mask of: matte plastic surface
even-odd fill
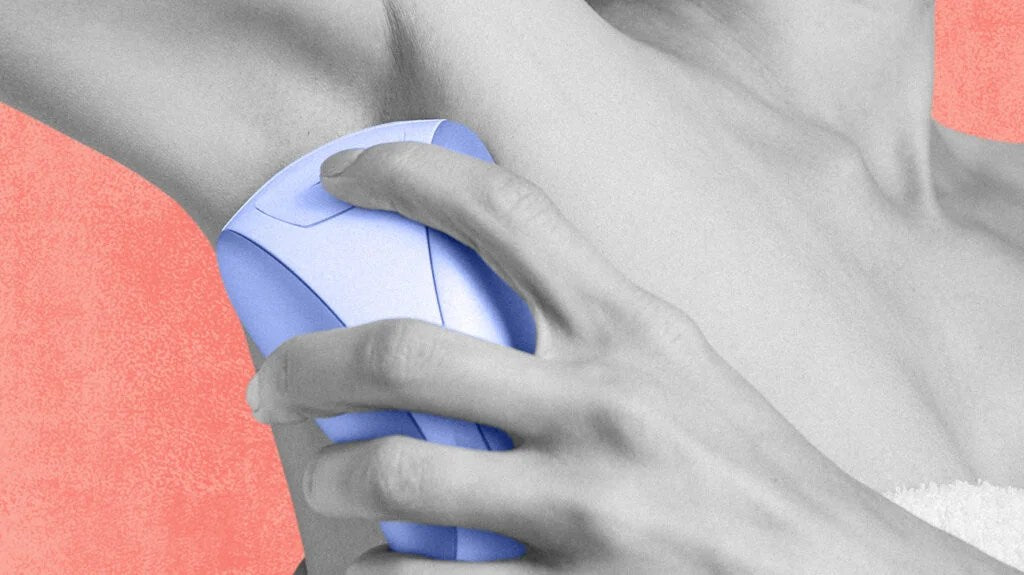
[[[415,318],[495,342],[533,353],[535,337],[534,323],[525,302],[471,250],[445,234],[393,213],[356,208],[328,194],[319,183],[319,164],[338,151],[403,140],[431,143],[493,162],[483,143],[465,126],[446,120],[423,120],[380,125],[337,139],[293,162],[262,187],[226,224],[215,249],[228,296],[246,330],[265,356],[291,337],[312,331],[358,325],[387,318]],[[471,449],[507,450],[514,446],[506,433],[494,427],[428,414],[390,410],[345,414],[316,420],[323,431],[334,442],[363,440],[398,434]],[[484,561],[519,557],[526,551],[522,544],[501,535],[466,528],[391,521],[380,524],[391,549],[441,559]]]

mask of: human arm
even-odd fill
[[[44,2],[13,0],[4,3],[0,20],[0,100],[112,158],[150,181],[180,204],[212,242],[227,219],[269,177],[300,154],[343,133],[377,123],[380,100],[389,51],[380,45],[388,39],[381,2],[314,6],[283,2],[186,2],[182,3],[90,2]]]
[[[574,230],[538,187],[498,167],[429,146],[406,143],[370,147],[339,177],[323,177],[327,190],[354,205],[397,212],[446,232],[475,249],[529,304],[539,330],[534,356],[412,320],[392,320],[298,336],[274,352],[251,383],[248,398],[257,418],[266,423],[288,424],[345,411],[390,408],[434,413],[501,426],[517,440],[510,452],[479,452],[393,437],[326,447],[306,470],[303,495],[320,514],[467,526],[498,531],[525,541],[531,549],[523,560],[467,567],[372,549],[355,564],[356,573],[384,573],[409,569],[427,573],[681,572],[878,573],[1015,573],[1019,572],[920,520],[846,474],[817,450],[712,348],[687,314],[632,284]]]
[[[734,214],[747,205],[727,206],[720,198],[749,197],[765,191],[755,188],[760,178],[721,178],[722,174],[742,176],[729,154],[738,148],[722,145],[731,134],[727,120],[746,138],[759,133],[760,126],[768,125],[772,130],[763,130],[774,137],[781,125],[763,110],[743,108],[748,99],[724,90],[708,91],[693,89],[692,75],[678,73],[652,50],[644,51],[623,42],[604,44],[594,40],[594,26],[575,26],[584,18],[567,17],[563,7],[540,10],[535,4],[515,9],[470,10],[471,2],[450,2],[415,16],[421,27],[413,40],[434,42],[419,55],[434,68],[425,78],[428,83],[451,89],[440,94],[448,107],[424,108],[441,112],[417,117],[451,117],[465,121],[482,135],[501,163],[546,184],[546,192],[562,194],[556,200],[592,238],[603,241],[601,248],[634,276],[644,279],[645,287],[697,304],[704,296],[693,282],[682,286],[673,282],[672,271],[689,278],[712,278],[716,274],[742,277],[745,261],[736,258],[744,251],[724,242],[724,235],[708,228],[700,238],[701,222],[715,221],[727,232],[730,224],[713,210],[730,207]],[[181,139],[152,149],[150,166],[135,166],[127,158],[139,146],[146,148],[146,138],[160,137],[134,128],[117,130],[113,137],[127,139],[123,150],[107,152],[158,184],[156,168],[163,166],[172,177],[180,169],[186,176],[177,186],[173,181],[159,185],[175,198],[208,197],[213,201],[228,199],[223,205],[186,207],[191,214],[217,213],[215,220],[225,220],[237,205],[272,173],[290,159],[324,141],[350,131],[347,107],[318,118],[306,130],[330,126],[320,138],[311,138],[308,147],[295,143],[305,135],[301,122],[285,121],[268,135],[272,139],[294,128],[295,138],[281,138],[281,149],[291,146],[294,150],[266,161],[253,159],[276,151],[278,146],[263,146],[259,137],[232,136],[247,157],[234,158],[217,155],[233,148],[224,143],[230,125],[207,131],[207,119],[188,125],[186,116],[152,128],[173,134],[185,125]],[[323,439],[312,425],[292,435],[299,440],[283,446],[280,435],[293,432],[299,425],[274,427],[287,473],[291,462],[302,461],[301,453],[314,452]],[[669,186],[687,191],[657,205],[657,210],[641,211],[645,198],[637,192],[630,202],[621,201],[621,190],[656,192]],[[757,383],[773,382],[775,364],[792,364],[793,355],[779,355],[765,359],[746,356],[746,369],[757,366]],[[330,552],[339,548],[339,532],[311,530],[319,534],[312,547],[303,532],[308,553],[318,546]],[[253,98],[252,106],[275,103],[254,116],[255,121],[270,121],[283,107],[272,97]],[[664,217],[642,226],[629,224],[629,242],[616,230],[617,220],[632,221],[636,215],[651,217]],[[728,340],[729,321],[709,321],[701,323],[719,342]],[[44,83],[60,76],[65,67],[48,65],[29,83]],[[730,291],[728,306],[737,307],[751,291],[734,285],[718,292]],[[93,117],[72,105],[55,105],[53,125],[59,126],[62,113],[80,113],[86,119]],[[238,174],[239,179],[221,178],[237,162],[251,161],[254,171]],[[710,310],[727,309],[712,299],[700,310],[693,304],[685,309],[718,320]],[[764,247],[772,237],[756,237],[757,227],[751,237],[739,237],[739,246]],[[3,20],[19,30],[4,34],[31,33],[33,21]],[[657,249],[657,242],[671,241],[673,252],[685,256],[667,259]],[[743,358],[746,350],[741,337],[728,351],[730,358]],[[253,58],[273,60],[282,50],[260,50],[251,50]],[[743,317],[741,332],[755,339],[762,335]],[[199,165],[204,174],[212,174],[209,185],[190,185],[208,180],[202,177],[186,177]],[[116,39],[118,30],[105,30],[96,22],[82,16],[82,26],[97,27]],[[284,107],[294,112],[303,110],[300,98],[287,98]],[[204,56],[202,44],[184,43],[180,48]],[[174,62],[163,59],[136,66],[139,70],[151,65],[173,67]],[[811,152],[829,148],[831,142],[808,141]],[[211,241],[219,227],[215,222],[202,225]],[[240,57],[230,65],[234,68],[252,66],[249,57]],[[225,110],[228,118],[247,105],[244,101],[232,101],[238,104]],[[786,151],[786,159],[797,157],[813,161],[823,158]],[[289,476],[300,517],[303,500]],[[80,54],[98,54],[89,43],[78,46]],[[61,20],[61,13],[44,17],[42,32],[50,22]],[[123,111],[116,106],[105,115],[114,122]],[[740,164],[750,170],[758,168],[758,157]],[[814,172],[823,173],[836,164],[813,165]],[[701,59],[717,53],[697,45]],[[40,43],[32,53],[44,53],[54,47]],[[729,63],[716,61],[710,68],[725,70]],[[108,74],[114,74],[132,66],[114,65]],[[817,435],[815,445],[824,445],[828,435]],[[695,229],[697,241],[679,231]],[[705,118],[686,115],[694,110],[707,113]],[[172,163],[161,154],[183,155]],[[271,69],[266,77],[280,79],[277,69]],[[177,80],[173,85],[187,88],[192,82]],[[827,80],[814,83],[817,88],[832,86]],[[35,38],[48,38],[45,33],[26,39],[25,47]],[[35,57],[27,52],[18,57],[27,62]],[[61,94],[42,91],[39,99]],[[204,106],[221,100],[200,98]],[[102,150],[110,143],[100,142],[94,145]],[[309,28],[293,34],[309,36]],[[295,66],[282,65],[284,75]],[[236,86],[243,92],[250,87],[243,83]],[[343,73],[349,68],[338,65],[336,72]],[[3,63],[9,62],[6,42]],[[542,25],[551,20],[555,25],[547,29]],[[217,66],[212,81],[221,76]],[[345,3],[348,10],[361,4]],[[802,139],[789,137],[788,144]],[[87,77],[80,71],[71,76]],[[762,149],[773,149],[774,141]],[[615,196],[601,192],[615,190]]]
[[[0,4],[0,100],[118,161],[156,185],[188,213],[211,243],[232,213],[275,172],[306,151],[340,135],[379,122],[381,74],[390,52],[377,46],[387,38],[380,2],[301,4],[289,2],[30,2],[14,0]],[[374,523],[326,519],[309,512],[301,498],[293,502],[304,543],[315,537],[331,540],[332,550],[351,545],[353,554],[380,539]],[[292,493],[297,491],[289,460],[301,451],[291,443],[315,444],[317,436],[299,429],[274,430]],[[263,356],[250,344],[253,361],[258,367]],[[210,392],[238,395],[228,387]]]

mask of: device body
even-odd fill
[[[494,161],[482,143],[467,127],[447,120],[418,120],[379,125],[339,138],[301,157],[272,178],[227,222],[218,239],[215,251],[226,292],[244,327],[265,357],[286,340],[303,333],[356,325],[389,318],[414,318],[532,353],[535,345],[535,328],[527,304],[470,249],[443,233],[393,213],[354,207],[330,195],[320,184],[319,171],[323,160],[339,151],[395,141],[418,141],[441,146],[488,161]],[[428,414],[390,410],[344,414],[316,420],[323,431],[334,442],[362,440],[389,435],[404,435],[438,443],[485,450],[509,450],[513,443],[503,431],[489,426]],[[380,526],[392,550],[448,560],[485,561],[519,557],[526,551],[521,543],[498,534],[466,528],[387,521]]]

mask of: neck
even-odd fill
[[[824,10],[820,2],[735,0],[740,15],[734,16],[737,36],[747,38],[752,51],[768,71],[777,94],[814,120],[852,140],[881,189],[904,197],[909,193],[931,189],[930,156],[932,126],[931,116],[934,48],[932,4],[919,0],[902,0],[858,2],[834,0]]]
[[[634,30],[653,30],[645,40],[669,52],[688,52],[688,59],[712,58],[707,64],[741,82],[768,102],[849,142],[857,151],[883,192],[909,201],[932,189],[931,154],[932,121],[931,116],[934,47],[933,6],[931,0],[833,0],[829,2],[798,0],[647,0],[638,3],[612,1],[594,4],[599,11],[606,8],[613,17],[620,11],[636,16],[644,12],[650,27],[638,26]]]

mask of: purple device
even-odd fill
[[[447,120],[402,121],[374,126],[337,139],[297,159],[261,187],[225,225],[216,243],[216,256],[227,294],[244,327],[265,357],[287,340],[302,333],[357,325],[387,318],[415,318],[531,353],[535,344],[535,327],[527,305],[476,253],[444,233],[393,213],[355,207],[330,195],[319,183],[320,164],[338,151],[397,141],[428,142],[490,162],[494,161],[483,144],[466,126]],[[484,450],[506,450],[514,447],[510,437],[495,427],[429,414],[393,410],[344,414],[316,420],[322,430],[334,442],[364,440],[390,435],[404,435],[437,443]],[[448,560],[491,561],[520,557],[526,551],[522,543],[495,533],[460,527],[385,521],[380,524],[391,550]]]

